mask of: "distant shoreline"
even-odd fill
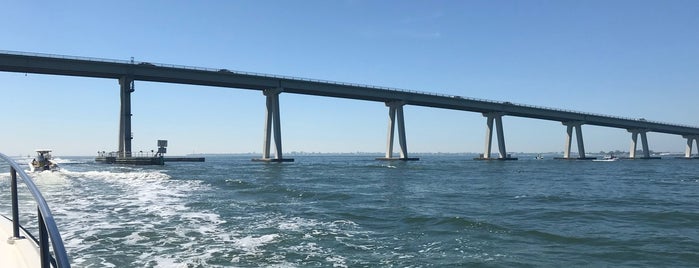
[[[290,152],[283,154],[286,156],[383,156],[385,152]],[[259,157],[261,153],[200,153],[177,155],[167,155],[164,157],[215,157],[240,156]],[[431,156],[472,156],[481,154],[483,152],[458,152],[454,153],[444,152],[410,152],[410,155]],[[512,155],[536,155],[540,154],[546,156],[559,155],[563,155],[563,152],[511,152]],[[630,154],[629,152],[615,151],[611,152],[586,152],[586,155],[597,156],[602,156],[611,154],[621,156]],[[652,152],[651,156],[683,156],[685,152]],[[85,158],[96,157],[93,155],[55,155],[55,157],[74,157]],[[19,155],[21,157],[31,157],[33,156]],[[577,155],[577,152],[570,152],[574,155]],[[398,155],[398,152],[394,152],[394,155]],[[493,154],[497,154],[497,152],[493,152]]]
[[[379,155],[380,156],[386,154],[383,152],[328,152],[330,153],[322,152],[289,152],[283,154],[286,156],[375,156]],[[183,156],[192,157],[205,157],[209,156],[213,157],[220,156],[258,156],[262,153],[198,153],[194,154],[187,154]],[[410,155],[433,155],[456,156],[472,156],[481,154],[481,152],[458,152],[454,153],[444,152],[410,152]],[[511,155],[535,155],[539,154],[546,155],[563,155],[563,152],[512,152]],[[606,155],[610,154],[619,155],[628,155],[630,152],[617,151],[609,152],[586,152],[586,155]],[[650,155],[663,156],[667,156],[684,155],[684,152],[655,152]],[[394,155],[398,155],[398,152],[394,152]],[[572,152],[573,154],[577,154],[577,152]]]

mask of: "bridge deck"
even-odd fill
[[[655,132],[690,136],[699,134],[699,127],[596,114],[511,103],[404,90],[373,86],[308,79],[235,71],[148,63],[73,57],[54,55],[35,54],[5,51],[0,53],[0,71],[106,78],[116,79],[127,76],[136,80],[157,82],[185,84],[257,90],[276,88],[282,88],[284,93],[291,93],[382,102],[401,101],[408,105],[412,105],[483,113],[501,112],[509,116],[513,116],[565,122],[579,121],[585,124],[627,129],[639,129]]]

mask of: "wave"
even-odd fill
[[[207,243],[214,240],[221,224],[225,224],[218,214],[208,209],[194,210],[187,206],[193,194],[208,190],[207,185],[195,180],[173,180],[165,171],[120,167],[116,170],[60,171],[60,175],[66,177],[70,191],[47,191],[45,195],[51,199],[52,209],[58,220],[67,247],[75,258],[75,262],[83,266],[117,267],[124,266],[144,266],[173,267],[175,264],[200,263],[214,253],[200,254],[206,251]],[[104,250],[117,252],[121,257],[116,259],[103,254]],[[124,260],[132,260],[128,263],[120,263]]]
[[[162,180],[166,180],[170,178],[170,176],[158,170],[142,171],[137,170],[131,171],[122,171],[118,172],[110,171],[100,171],[96,170],[90,171],[70,171],[66,170],[62,172],[70,176],[77,178],[100,179],[112,182],[116,182],[120,183],[141,181],[142,182],[152,182]]]
[[[154,170],[128,169],[122,172],[114,171],[101,171],[67,172],[76,188],[76,194],[62,197],[66,205],[58,210],[62,218],[71,224],[61,230],[68,241],[67,245],[83,266],[106,266],[119,267],[122,263],[113,258],[100,259],[104,250],[119,252],[123,258],[136,260],[126,265],[163,267],[192,266],[221,267],[233,265],[248,266],[262,263],[284,266],[298,266],[304,261],[293,257],[286,261],[286,256],[304,252],[305,256],[336,267],[346,267],[346,257],[333,253],[335,249],[323,247],[311,241],[351,237],[362,232],[355,230],[356,224],[346,219],[326,222],[273,213],[246,213],[245,216],[222,219],[217,207],[198,195],[208,195],[211,190],[210,185],[194,180],[174,179],[164,171]],[[229,208],[247,210],[252,206],[266,207],[270,204],[247,203],[239,206],[232,202]],[[367,247],[346,239],[344,244]],[[288,241],[302,239],[300,243]]]
[[[60,164],[77,164],[94,163],[94,160],[89,159],[91,160],[86,159],[82,160],[74,159],[68,159],[57,157],[53,157],[52,159],[55,163]]]
[[[405,218],[401,221],[406,224],[415,225],[423,227],[427,230],[444,231],[459,231],[465,229],[477,230],[489,232],[509,232],[511,229],[495,224],[456,216],[448,217],[437,217],[416,216]]]

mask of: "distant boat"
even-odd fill
[[[543,160],[544,159],[542,155],[543,154],[539,154],[534,158],[538,160]]]
[[[37,157],[32,160],[29,164],[30,170],[31,172],[42,171],[48,171],[46,170],[54,171],[58,171],[59,167],[52,159],[51,150],[45,149],[39,149],[35,151],[37,152]]]
[[[617,157],[612,154],[602,157],[604,158],[602,159],[596,159],[592,161],[610,162],[613,161],[617,161],[618,159]]]

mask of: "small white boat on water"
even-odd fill
[[[612,154],[613,155],[608,155],[603,157],[603,159],[596,159],[592,161],[605,162],[617,161],[618,159],[617,157]]]
[[[59,166],[52,160],[51,150],[47,149],[36,149],[37,155],[29,164],[30,170],[31,172],[42,171],[48,171],[46,170],[54,171],[58,170]]]

